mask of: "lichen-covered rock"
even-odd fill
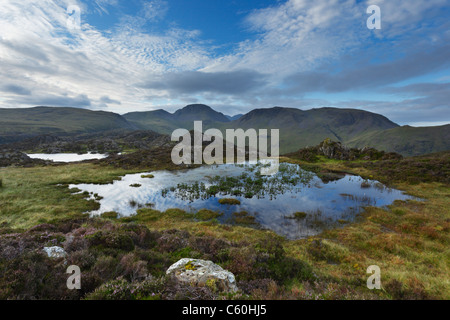
[[[194,286],[206,286],[212,289],[227,292],[236,292],[238,289],[236,283],[235,276],[230,272],[215,264],[211,261],[197,259],[183,258],[168,268],[165,274],[173,276],[179,281],[184,283],[188,283]]]
[[[44,247],[43,251],[44,250],[47,253],[48,257],[57,259],[60,258],[66,258],[67,256],[67,254],[63,248],[56,246],[52,246],[54,247]]]

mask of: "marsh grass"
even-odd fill
[[[207,199],[218,195],[227,196],[244,197],[248,199],[255,197],[261,198],[267,195],[274,197],[294,188],[298,188],[300,184],[305,188],[313,178],[313,174],[302,169],[298,166],[285,163],[280,164],[278,173],[271,176],[264,176],[260,174],[260,168],[271,165],[269,164],[258,163],[253,165],[247,165],[239,164],[235,166],[241,168],[245,168],[244,172],[238,176],[208,176],[209,186],[202,182],[186,183],[181,183],[171,190],[167,188],[161,191],[164,197],[170,192],[174,192],[176,197],[184,200]]]
[[[206,221],[216,219],[224,214],[207,209],[201,209],[195,214],[195,218],[202,221]]]
[[[218,202],[223,205],[239,205],[241,204],[240,200],[232,198],[221,198],[223,199],[219,199]]]
[[[0,173],[3,178],[4,186],[0,195],[0,223],[5,222],[17,228],[28,228],[39,223],[44,223],[59,219],[83,216],[88,212],[99,209],[99,204],[87,194],[73,194],[74,190],[68,188],[68,184],[91,183],[107,184],[120,179],[122,175],[135,172],[128,170],[119,169],[91,164],[69,164],[62,166],[55,166],[24,168],[9,167],[0,169]]]
[[[156,232],[168,232],[175,229],[179,232],[188,232],[195,236],[230,243],[244,242],[251,244],[266,242],[264,257],[270,257],[274,267],[269,275],[274,281],[265,282],[255,276],[253,258],[248,248],[227,248],[225,259],[221,251],[210,258],[226,261],[223,267],[228,268],[237,275],[241,287],[252,293],[252,298],[337,299],[367,298],[396,299],[450,299],[449,281],[450,267],[449,260],[450,198],[449,185],[441,182],[422,182],[410,184],[411,176],[404,180],[388,181],[385,171],[378,173],[363,165],[349,166],[347,162],[331,161],[312,164],[316,171],[339,171],[360,175],[368,179],[378,180],[426,201],[396,201],[387,208],[366,207],[361,219],[307,239],[288,241],[267,230],[260,230],[240,225],[218,224],[211,212],[202,212],[207,221],[179,209],[172,209],[162,212],[147,208],[138,209],[135,216],[118,218],[111,212],[100,218],[114,223],[130,223],[134,226],[141,224]],[[74,190],[69,190],[68,185],[78,183],[110,183],[121,176],[135,171],[91,164],[70,164],[70,165],[27,168],[0,168],[3,184],[0,194],[0,224],[12,232],[32,227],[41,223],[56,223],[73,218],[87,218],[84,213],[98,208],[98,203],[82,194],[73,194]],[[382,290],[369,290],[366,286],[367,275],[366,270],[369,265],[379,265],[382,273]],[[301,262],[310,267],[315,276],[298,276],[297,264]],[[196,255],[195,250],[175,247],[180,256]],[[163,273],[163,266],[155,265],[151,269]],[[284,262],[275,264],[282,251]],[[277,246],[269,249],[271,243]]]
[[[303,212],[295,212],[292,217],[294,219],[303,219],[307,217],[307,213]]]
[[[230,221],[233,224],[244,226],[257,226],[258,224],[256,221],[256,217],[252,215],[251,215],[246,211],[242,211],[238,212],[234,212]]]
[[[408,194],[426,200],[424,201],[396,201],[387,208],[366,207],[362,219],[358,219],[355,223],[346,223],[343,227],[325,231],[319,236],[287,243],[287,251],[296,257],[311,262],[322,276],[331,277],[332,281],[351,284],[358,281],[362,283],[367,280],[366,269],[369,265],[378,265],[382,271],[382,290],[374,292],[381,297],[391,299],[450,299],[449,280],[449,267],[450,255],[448,249],[450,241],[449,232],[450,222],[450,188],[448,184],[439,182],[411,183],[412,174],[404,175],[401,182],[401,175],[385,176],[385,171],[369,171],[366,165],[347,166],[348,162],[329,162],[319,164],[315,170],[339,170],[377,180],[404,191]],[[323,245],[311,248],[311,243],[320,239]],[[339,260],[329,255],[339,250]],[[405,172],[415,172],[415,168],[405,168]],[[442,169],[440,162],[436,161],[439,165],[438,171]],[[376,168],[384,168],[381,162]],[[401,172],[401,168],[397,167],[396,171]],[[411,165],[409,160],[404,164]],[[348,196],[342,193],[343,198]]]
[[[131,184],[130,187],[135,188],[139,188],[143,185],[136,183],[135,184]]]
[[[119,216],[120,215],[116,212],[112,211],[110,212],[104,212],[101,216],[102,218],[109,219],[117,219]]]

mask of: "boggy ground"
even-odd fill
[[[305,299],[449,299],[449,213],[450,203],[448,177],[449,157],[446,153],[426,157],[376,161],[344,161],[320,159],[312,164],[291,158],[284,161],[299,163],[325,177],[336,172],[350,172],[383,182],[426,200],[402,202],[398,201],[386,209],[369,207],[357,222],[324,232],[319,236],[302,240],[288,241],[269,231],[253,229],[240,224],[226,225],[217,223],[214,213],[202,211],[193,216],[175,208],[162,213],[148,208],[140,209],[136,216],[117,219],[113,212],[97,218],[91,218],[82,213],[98,208],[98,204],[81,194],[71,194],[66,185],[73,183],[108,183],[125,174],[167,168],[168,164],[150,163],[151,167],[128,166],[116,161],[112,165],[102,162],[26,168],[0,168],[0,294],[0,299]],[[235,274],[241,291],[233,295],[222,294],[213,287],[197,288],[182,285],[164,277],[165,269],[182,257],[209,259]],[[82,291],[71,291],[66,288],[66,267],[72,264],[80,266],[82,273]],[[366,286],[368,275],[365,270],[371,265],[378,265],[381,269],[382,290],[369,290]],[[49,259],[41,249],[45,246],[63,246],[68,253],[67,261]]]

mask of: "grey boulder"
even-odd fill
[[[166,274],[170,276],[174,276],[178,281],[195,286],[204,286],[224,292],[234,292],[238,291],[236,283],[235,276],[230,272],[215,264],[211,261],[197,259],[183,258],[168,268]]]

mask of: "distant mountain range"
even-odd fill
[[[137,128],[120,115],[111,112],[97,111],[92,111],[78,108],[44,107],[33,107],[35,108],[15,109],[0,109],[0,144],[18,141],[28,138],[50,133],[58,135],[77,134],[99,132],[119,129],[132,130],[136,130]]]
[[[134,112],[121,115],[109,112],[73,108],[39,107],[24,109],[0,109],[0,144],[14,142],[44,134],[66,135],[101,132],[112,130],[132,131],[137,130],[150,130],[164,134],[170,134],[177,128],[192,129],[194,120],[203,120],[204,129],[213,127],[224,130],[230,128],[280,129],[280,144],[282,153],[292,152],[304,147],[316,145],[327,138],[341,142],[351,147],[361,147],[368,146],[389,152],[393,151],[408,156],[450,150],[450,124],[437,127],[420,127],[400,126],[381,115],[361,110],[351,109],[325,108],[306,110],[278,107],[263,109],[255,109],[244,115],[228,116],[214,110],[208,106],[194,103],[172,113],[162,110],[143,112]]]

